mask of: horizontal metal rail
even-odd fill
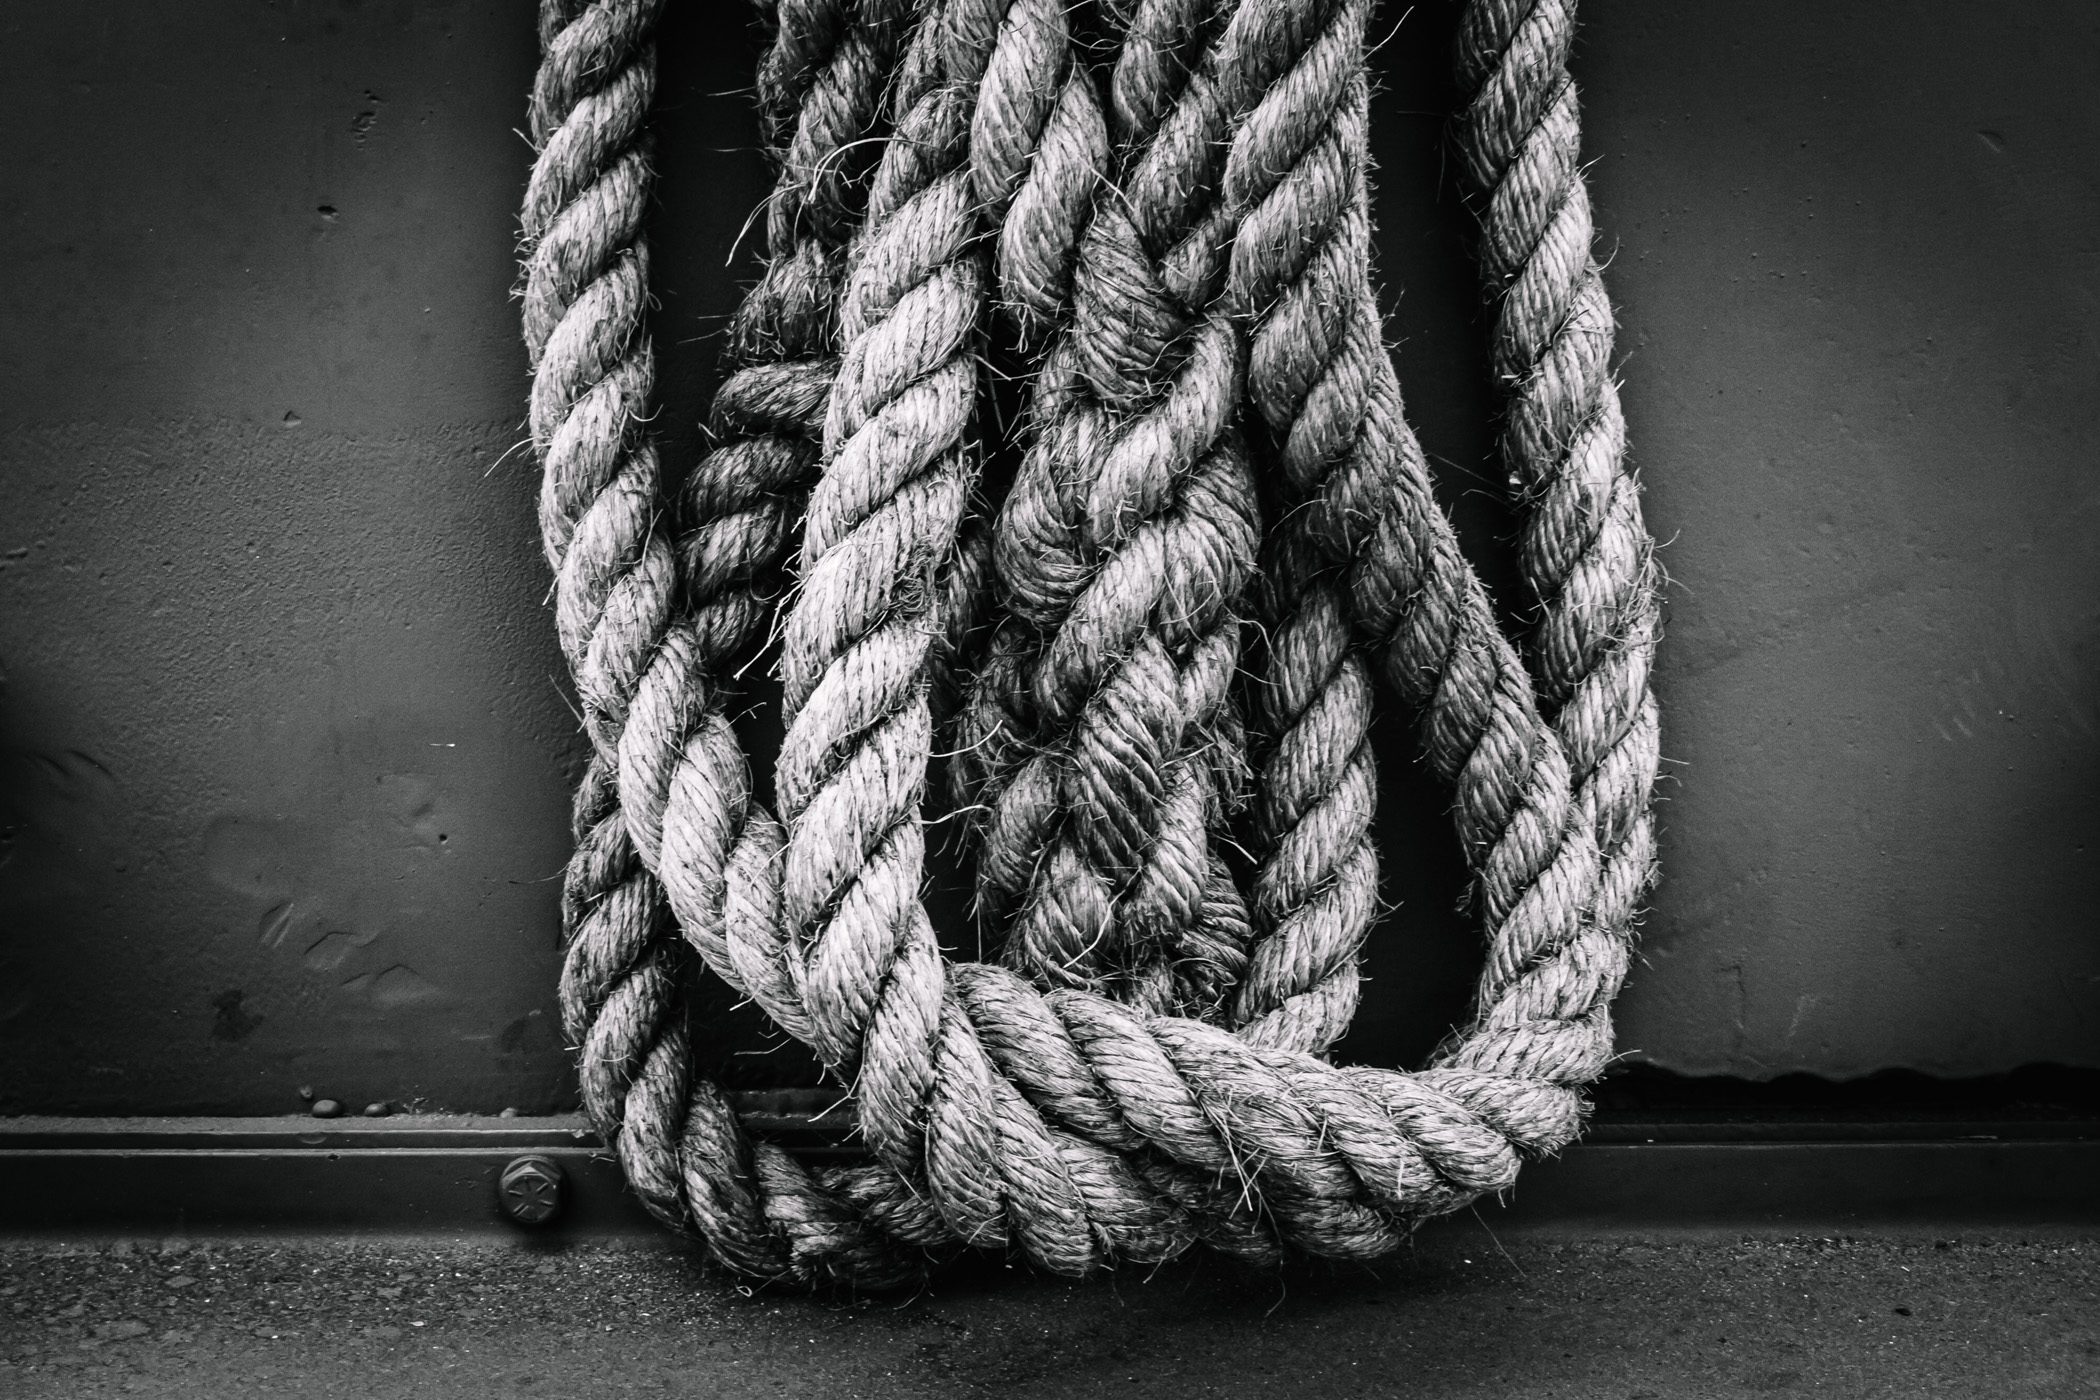
[[[499,1209],[497,1179],[521,1155],[546,1158],[563,1178],[561,1210],[540,1232],[560,1237],[657,1232],[622,1182],[617,1164],[579,1117],[520,1118],[407,1115],[382,1119],[242,1118],[0,1118],[0,1235],[329,1232],[464,1233],[523,1230]],[[1624,1115],[1595,1123],[1583,1142],[1551,1160],[1531,1164],[1506,1199],[1481,1211],[1494,1228],[1786,1227],[1808,1230],[1884,1225],[2100,1225],[2100,1123],[2090,1119],[1766,1118]],[[855,1153],[852,1117],[829,1092],[778,1091],[738,1096],[739,1112],[751,1132],[806,1152]]]

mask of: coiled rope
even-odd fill
[[[1369,263],[1364,0],[1136,0],[1076,22],[1052,0],[780,0],[758,90],[781,176],[768,212],[768,268],[737,317],[711,452],[678,492],[674,540],[652,444],[643,239],[655,0],[544,0],[532,126],[541,150],[525,205],[525,319],[558,627],[594,750],[578,799],[562,1001],[590,1113],[653,1211],[695,1229],[726,1265],[758,1278],[896,1285],[959,1246],[1011,1248],[1061,1274],[1172,1255],[1197,1240],[1253,1260],[1289,1247],[1346,1259],[1390,1252],[1417,1221],[1509,1184],[1521,1159],[1569,1142],[1612,1047],[1608,1013],[1651,862],[1653,573],[1604,365],[1610,338],[1574,156],[1565,5],[1473,6],[1460,71],[1481,81],[1462,140],[1485,203],[1483,273],[1499,308],[1496,367],[1515,384],[1504,445],[1526,505],[1526,573],[1545,605],[1535,688],[1434,502],[1381,339]],[[1354,1011],[1356,953],[1374,911],[1369,671],[1421,709],[1426,753],[1448,781],[1489,947],[1473,1022],[1426,1071],[1341,1068],[1318,1058]],[[686,947],[850,1083],[871,1162],[812,1170],[744,1129],[689,1061]],[[1004,965],[944,963],[920,900],[925,784],[940,696],[968,669],[957,786],[976,803],[981,905],[1005,944]],[[760,805],[723,705],[733,666],[767,630],[767,590],[802,521],[780,662],[790,723],[774,777],[779,819]],[[969,506],[985,443],[983,346],[1004,335],[1031,376],[1016,483],[988,533]],[[1255,762],[1243,870],[1230,836],[1243,781],[1243,703]],[[1239,700],[1240,616],[1249,603],[1268,634]],[[968,639],[989,597],[1002,619],[980,656]]]

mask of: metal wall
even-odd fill
[[[580,765],[536,542],[510,248],[529,151],[517,132],[536,54],[526,9],[498,3],[21,4],[0,15],[0,148],[8,152],[0,291],[0,1111],[278,1112],[298,1090],[467,1110],[553,1108],[571,1093],[552,1004],[567,789]],[[2095,346],[2100,13],[2078,4],[1676,5],[1590,2],[1578,62],[1593,183],[1620,321],[1627,412],[1674,588],[1664,661],[1666,878],[1618,1019],[1635,1058],[1693,1073],[1853,1075],[1892,1065],[1971,1075],[2041,1060],[2100,1066],[2100,946],[2089,910],[2100,761],[2100,353]],[[1380,245],[1404,386],[1464,531],[1514,608],[1472,276],[1440,139],[1449,2],[1381,20]],[[673,468],[692,458],[722,317],[751,269],[730,252],[765,181],[748,106],[747,5],[674,5],[663,37],[656,253],[665,432]],[[1372,946],[1365,1012],[1345,1051],[1381,1063],[1419,1056],[1461,1010],[1475,957],[1446,823],[1399,714],[1385,725],[1387,920]],[[710,1064],[745,1085],[807,1078],[809,1064],[718,998],[702,1030]]]

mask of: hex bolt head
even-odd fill
[[[504,1212],[510,1219],[522,1225],[535,1226],[545,1224],[557,1214],[563,1204],[566,1178],[558,1164],[545,1156],[529,1155],[513,1159],[503,1170],[498,1183],[499,1201]]]

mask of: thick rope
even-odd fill
[[[646,249],[639,232],[652,180],[642,123],[654,84],[653,31],[659,4],[629,3],[593,7],[548,4],[541,12],[542,63],[531,102],[532,129],[539,151],[521,218],[525,242],[524,329],[534,372],[530,428],[543,465],[540,518],[547,555],[555,569],[558,634],[580,696],[593,752],[574,810],[577,847],[564,887],[565,960],[561,1000],[566,1030],[580,1049],[580,1078],[586,1112],[621,1152],[651,1208],[667,1213],[623,1129],[631,1093],[656,1047],[677,1034],[680,1000],[662,893],[627,841],[613,783],[617,739],[638,667],[669,621],[676,565],[652,527],[661,492],[655,447],[636,425],[647,415],[654,361],[644,327]]]
[[[748,802],[748,778],[691,629],[666,624],[634,670],[586,696],[594,743],[613,733],[620,810],[635,858],[660,875],[683,927],[708,964],[841,1067],[857,1065],[859,1111],[876,1163],[812,1174],[776,1148],[746,1140],[713,1087],[693,1080],[679,1022],[598,1014],[623,1163],[646,1200],[688,1215],[721,1259],[756,1276],[897,1283],[946,1244],[1012,1245],[1046,1268],[1078,1274],[1118,1258],[1164,1258],[1197,1237],[1255,1259],[1284,1243],[1332,1257],[1369,1257],[1396,1248],[1412,1221],[1509,1183],[1521,1154],[1554,1151],[1577,1131],[1581,1086],[1610,1056],[1604,1001],[1624,970],[1624,942],[1556,922],[1595,878],[1588,823],[1569,820],[1564,762],[1428,491],[1378,336],[1374,301],[1343,278],[1345,335],[1323,374],[1358,376],[1363,412],[1332,421],[1299,412],[1277,455],[1305,497],[1292,518],[1344,568],[1352,617],[1383,643],[1384,668],[1404,693],[1430,701],[1430,756],[1457,781],[1462,827],[1494,935],[1476,1024],[1438,1068],[1418,1074],[1341,1068],[1190,1020],[1148,1014],[1084,990],[1037,991],[1009,970],[940,964],[912,884],[900,886],[917,820],[897,799],[923,782],[928,641],[915,649],[895,620],[941,631],[939,568],[951,555],[969,442],[939,428],[969,415],[941,395],[972,329],[941,316],[977,253],[943,193],[968,174],[957,135],[1006,13],[988,0],[950,0],[921,23],[895,87],[899,130],[883,154],[842,312],[846,366],[824,410],[829,467],[805,526],[805,574],[785,670],[797,726],[815,726],[782,761],[787,833]],[[1195,110],[1203,161],[1233,155],[1222,176],[1172,183],[1130,207],[1166,211],[1110,227],[1097,267],[1136,267],[1179,300],[1141,300],[1184,321],[1215,292],[1234,209],[1259,213],[1261,181],[1295,166],[1296,151],[1261,160],[1256,114],[1318,80],[1308,62],[1331,15],[1285,0],[1244,0],[1217,37],[1158,19],[1172,7],[1140,7],[1128,34],[1156,71],[1110,85],[1116,120]],[[1184,500],[1229,451],[1183,461],[1206,420],[1186,408],[1135,461],[1100,452],[1074,523],[1131,556],[1160,503]],[[1058,393],[1113,391],[1147,372],[1108,327],[1040,372]],[[1207,314],[1190,358],[1276,320],[1258,296],[1227,315]],[[626,982],[667,1001],[678,970],[656,951],[627,964]],[[1059,632],[1029,666],[1058,685],[1098,663],[1054,651]],[[1174,92],[1196,53],[1193,86],[1215,77],[1217,109],[1186,108]],[[1111,276],[1091,313],[1081,250],[1071,322],[1112,315]],[[552,39],[626,13],[609,4],[555,15]],[[612,807],[604,766],[596,765],[578,810],[598,816]],[[1110,611],[1095,628],[1110,639],[1144,633]],[[1178,243],[1144,238],[1196,209]],[[616,423],[630,455],[639,398]],[[1168,389],[1209,380],[1179,365]],[[610,867],[620,851],[580,851]],[[1053,717],[1058,690],[1035,687]]]
[[[622,785],[640,852],[667,875],[671,899],[689,936],[718,973],[760,1002],[783,1025],[835,1060],[860,1048],[846,1037],[821,1033],[859,1013],[819,994],[806,1009],[798,998],[809,967],[800,942],[790,945],[781,889],[785,835],[750,803],[742,756],[724,723],[709,723],[684,640],[674,633],[645,678],[623,746]],[[952,1236],[948,1220],[898,1204],[924,1201],[925,1191],[880,1168],[813,1178],[762,1146],[745,1147],[711,1086],[696,1084],[678,1157],[689,1210],[717,1253],[736,1267],[763,1274],[893,1281],[900,1265],[886,1238],[930,1246]],[[929,15],[896,82],[897,106],[912,125],[889,144],[874,185],[870,234],[863,238],[841,319],[850,334],[864,335],[886,296],[897,297],[897,257],[925,247],[912,241],[942,210],[913,204],[925,158],[942,147],[926,123],[942,115],[919,98],[944,95],[938,59],[955,35]],[[826,641],[823,606],[841,601],[804,578],[803,632],[790,628],[789,695],[807,710],[823,702],[822,680],[809,687],[808,654]],[[899,997],[905,1017],[879,1017],[866,1059],[881,1084],[886,1045],[910,1064],[909,997]],[[916,905],[916,872],[901,883],[915,917],[912,969],[939,985],[938,957]],[[827,497],[821,489],[809,510],[814,543],[866,501],[866,496]],[[895,1144],[907,1170],[916,1170],[916,1143],[882,1129],[884,1096],[863,1094],[863,1118],[877,1143]],[[793,751],[806,729],[782,752],[782,789],[793,813],[808,795],[793,785],[819,753]],[[908,470],[917,463],[892,435],[862,446],[863,457]],[[951,1137],[964,1147],[965,1172],[973,1158],[966,1145],[984,1132],[985,1115],[972,1112]],[[884,381],[863,377],[852,392],[863,406]],[[864,554],[885,544],[880,529],[858,543]],[[984,1190],[981,1160],[978,1178],[962,1182],[958,1195]],[[922,640],[934,620],[913,620],[911,636]],[[927,574],[940,548],[931,544],[919,557]],[[952,1174],[956,1151],[944,1137],[939,1146]],[[968,1066],[945,1074],[951,1084],[970,1077]],[[916,813],[903,841],[917,837]],[[856,888],[879,896],[872,880]],[[825,480],[851,482],[851,471]],[[915,707],[924,715],[923,683]]]
[[[903,1171],[916,1169],[916,1137],[881,1111],[890,1102],[915,1108],[930,1082],[940,991],[939,955],[920,901],[925,841],[919,813],[934,730],[928,695],[928,653],[936,632],[934,575],[953,551],[976,469],[972,422],[978,391],[973,342],[983,309],[987,271],[969,193],[966,132],[976,82],[965,37],[930,22],[923,30],[943,53],[921,82],[898,89],[896,129],[882,162],[841,305],[842,360],[825,427],[825,466],[804,526],[800,586],[786,620],[782,668],[788,725],[776,769],[776,787],[786,828],[781,913],[820,1054],[841,1069],[863,1059],[871,1081],[904,1080],[910,1087],[863,1097],[862,1125],[876,1151]]]
[[[1628,938],[1656,866],[1652,793],[1659,765],[1659,715],[1649,679],[1660,626],[1659,572],[1626,452],[1625,423],[1610,365],[1615,322],[1594,255],[1590,202],[1579,165],[1579,100],[1566,66],[1575,25],[1574,0],[1474,1],[1461,19],[1457,59],[1459,79],[1469,93],[1457,127],[1463,169],[1479,201],[1481,273],[1494,315],[1493,370],[1507,397],[1501,452],[1512,492],[1525,509],[1519,560],[1543,611],[1531,651],[1534,671],[1568,755],[1578,805],[1592,823],[1603,860],[1596,921],[1616,935]]]
[[[731,329],[731,356],[742,364],[717,392],[710,425],[719,444],[688,476],[682,496],[680,553],[686,600],[685,630],[656,672],[649,725],[634,728],[622,779],[642,803],[639,840],[660,847],[672,795],[668,780],[682,759],[699,762],[712,780],[679,784],[679,819],[669,825],[683,887],[671,893],[685,931],[704,955],[720,947],[727,861],[754,820],[770,840],[771,815],[750,809],[744,759],[720,705],[732,667],[764,634],[774,610],[764,593],[790,552],[820,468],[824,427],[837,363],[837,307],[846,246],[860,225],[869,191],[865,181],[841,184],[841,176],[881,128],[911,13],[905,0],[859,0],[831,19],[784,7],[760,80],[764,99],[791,58],[807,83],[768,208],[769,256],[764,275],[743,301]],[[768,130],[789,127],[788,114],[767,111]],[[831,37],[829,50],[810,42],[811,33]]]
[[[1261,78],[1212,52],[1175,92],[1114,133],[1124,152],[1122,179],[1095,199],[1078,245],[1070,323],[1037,376],[1031,409],[1033,436],[993,544],[1003,597],[1015,624],[987,683],[1015,689],[976,712],[990,722],[963,739],[987,768],[979,892],[990,919],[1010,919],[1006,959],[1047,985],[1103,988],[1151,1010],[1202,1009],[1234,973],[1245,916],[1210,842],[1238,783],[1238,728],[1227,693],[1238,650],[1238,599],[1251,568],[1257,526],[1246,459],[1230,424],[1240,379],[1238,343],[1229,324],[1205,316],[1207,266],[1222,265],[1222,237],[1211,216],[1213,178],[1230,122],[1246,101],[1220,85],[1220,75]],[[1216,35],[1224,6],[1141,6],[1132,23],[1185,50]],[[1156,68],[1160,47],[1135,43],[1119,55],[1118,70]]]
[[[1009,10],[987,69],[971,139],[974,184],[997,231],[999,303],[1029,370],[1039,372],[1051,329],[1068,317],[1073,272],[1097,197],[1113,182],[1108,120],[1085,50],[1060,0],[1024,0]],[[1179,842],[1166,845],[1203,878],[1193,901],[1184,893],[1178,914],[1140,969],[1127,965],[1112,941],[1070,938],[1047,976],[1062,985],[1118,986],[1126,996],[1199,1010],[1215,1006],[1244,967],[1245,907],[1222,864],[1208,850],[1204,828],[1239,785],[1237,718],[1213,680],[1222,680],[1230,654],[1214,644],[1205,654],[1214,667],[1183,706],[1195,733],[1216,736],[1192,746],[1209,751],[1210,774],[1180,763],[1173,784]],[[1043,631],[1055,627],[1067,598],[1036,613],[1034,626],[1006,626],[965,705],[952,772],[962,809],[993,810],[1016,777],[1025,777],[1019,810],[1039,812],[1056,797],[1041,786],[1070,755],[1048,758],[1031,695],[1043,650]],[[1127,86],[1158,66],[1162,58],[1145,34],[1191,23],[1169,6],[1152,5],[1133,13],[1113,81]],[[985,885],[985,915],[996,935],[1025,877],[1017,867],[1041,852],[1000,824],[994,815],[992,849],[1009,857],[1008,869]],[[1068,550],[1031,559],[1013,548],[1015,532],[1003,530],[1008,592],[1050,572],[1076,587],[1092,566]],[[1057,447],[1034,430],[1045,415],[1057,416],[1039,384],[1030,419],[1037,452],[1029,454],[1010,523],[1038,503],[1046,459]],[[1008,951],[1025,967],[1046,953],[1023,937],[1008,941]],[[1158,124],[1156,112],[1141,127],[1127,121],[1120,131],[1125,141]]]
[[[779,551],[798,508],[792,491],[812,467],[830,369],[819,359],[830,334],[834,253],[850,211],[838,209],[835,148],[858,138],[879,105],[903,6],[879,3],[815,27],[843,40],[818,58],[806,84],[768,105],[769,127],[789,118],[795,135],[773,203],[768,271],[740,314],[734,346],[755,365],[733,376],[717,401],[715,431],[738,435],[694,472],[686,494],[692,530],[682,544],[696,588],[668,640],[675,571],[652,528],[655,452],[636,425],[646,416],[651,362],[641,325],[639,224],[650,181],[640,131],[654,77],[646,42],[659,6],[545,4],[541,17],[545,56],[532,111],[541,152],[526,201],[526,329],[535,364],[534,430],[545,468],[542,515],[566,650],[585,701],[595,752],[577,801],[577,848],[563,893],[569,944],[561,992],[566,1026],[580,1047],[585,1106],[650,1208],[674,1221],[685,1216],[675,1167],[689,1074],[678,963],[661,892],[642,864],[615,794],[622,721],[637,688],[633,660],[664,643],[695,664],[695,689],[711,701],[719,692],[706,682],[765,629],[765,611],[750,589]],[[810,30],[787,15],[773,53],[797,48]],[[702,702],[696,729],[726,732],[726,722]],[[572,619],[596,617],[606,642]]]
[[[1257,711],[1267,738],[1255,832],[1264,858],[1253,901],[1263,935],[1236,1009],[1245,1034],[1321,1046],[1343,1032],[1355,999],[1355,957],[1371,915],[1376,866],[1367,841],[1373,794],[1365,678],[1348,645],[1345,617],[1367,633],[1396,691],[1422,707],[1426,756],[1456,790],[1455,813],[1489,939],[1490,961],[1479,992],[1486,1025],[1509,1013],[1496,1004],[1524,979],[1562,979],[1553,1004],[1582,1015],[1587,977],[1555,971],[1557,954],[1582,936],[1596,882],[1596,854],[1586,823],[1571,820],[1566,761],[1433,496],[1421,451],[1401,415],[1398,384],[1383,345],[1371,272],[1363,5],[1332,5],[1299,83],[1280,85],[1236,141],[1226,187],[1242,214],[1226,299],[1253,322],[1248,392],[1266,424],[1290,509],[1269,541],[1266,599],[1271,629]],[[1584,956],[1624,964],[1624,948],[1603,939]]]
[[[716,393],[710,424],[718,445],[688,476],[682,495],[680,550],[687,611],[650,672],[645,711],[624,735],[622,784],[639,799],[638,834],[679,877],[670,897],[689,940],[705,955],[727,949],[724,921],[733,916],[727,866],[736,851],[768,850],[777,830],[769,813],[751,803],[742,755],[723,706],[734,668],[768,631],[776,579],[815,481],[837,352],[837,300],[847,241],[858,227],[868,192],[865,178],[910,14],[905,0],[862,0],[830,16],[784,6],[761,75],[762,116],[780,159],[780,175],[767,207],[768,263],[759,283],[747,294],[731,327],[730,354],[738,368]],[[702,1150],[718,1161],[748,1164],[761,1159],[709,1085],[695,1084],[682,1135],[651,1144],[654,1177],[684,1184],[687,1209],[722,1256],[772,1275],[791,1271],[785,1240],[828,1220],[824,1239],[857,1270],[901,1278],[913,1270],[877,1236],[847,1228],[851,1218],[815,1206],[822,1197],[806,1174],[785,1159],[773,1161],[775,1213],[740,1214],[720,1193],[732,1179],[719,1172],[698,1179],[680,1167],[680,1156]],[[785,1015],[785,987],[752,989],[732,975],[730,983]],[[667,788],[669,775],[695,766],[709,778]],[[786,54],[794,57],[796,85],[781,78]]]
[[[1066,313],[1080,234],[1109,163],[1108,133],[1094,79],[1076,47],[1066,0],[1016,0],[1001,21],[988,57],[970,127],[969,154],[972,191],[994,238],[998,304],[1023,350],[1041,347]]]
[[[698,657],[666,647],[651,723],[629,729],[634,762],[622,780],[634,789],[653,833],[641,838],[672,878],[670,896],[689,938],[721,976],[756,1000],[786,1028],[809,1041],[814,1022],[797,998],[801,960],[786,960],[779,883],[784,832],[769,814],[751,801],[746,766],[734,735],[694,675]],[[899,1253],[897,1239],[927,1247],[940,1242],[939,1222],[926,1209],[923,1196],[884,1171],[809,1173],[775,1148],[747,1142],[713,1086],[696,1082],[675,1161],[694,1222],[719,1256],[736,1268],[765,1277],[839,1278],[886,1286],[914,1274],[925,1262],[916,1251]],[[853,96],[852,121],[830,120],[833,147],[792,144],[786,173],[820,172],[802,188],[820,191],[823,173],[848,159],[852,136],[887,111],[894,90],[921,88],[929,79],[923,42],[899,54],[903,6],[863,4],[842,38],[829,70]],[[977,593],[969,577],[975,557],[966,549],[936,585],[946,626],[933,626],[933,653],[953,650]],[[836,361],[808,361],[804,367],[823,392],[809,397],[800,462],[813,469],[826,442]],[[853,333],[853,282],[840,286],[846,262],[828,240],[821,265],[826,351],[842,318]],[[820,498],[774,498],[765,533],[766,558],[777,558],[799,516],[828,508]],[[688,553],[691,596],[739,579],[729,560],[718,553]],[[694,510],[696,529],[739,535],[734,510]],[[782,217],[778,201],[770,224],[776,236],[805,222],[836,236],[843,221]],[[878,170],[869,213],[880,220],[894,199]],[[734,378],[716,399],[718,416],[738,385]],[[749,316],[767,288],[763,282],[744,307]],[[843,318],[829,314],[840,296],[847,302]],[[821,213],[822,204],[808,197],[804,209]]]
[[[1357,1006],[1357,951],[1376,913],[1378,865],[1371,834],[1377,780],[1369,736],[1373,699],[1368,668],[1352,643],[1352,608],[1343,572],[1373,521],[1358,520],[1355,537],[1315,538],[1305,504],[1326,487],[1331,461],[1309,461],[1271,484],[1282,518],[1266,544],[1258,613],[1264,636],[1249,700],[1259,774],[1248,842],[1259,861],[1251,902],[1257,941],[1233,1009],[1233,1021],[1249,1039],[1318,1052],[1344,1035]],[[1361,315],[1368,252],[1347,214],[1352,193],[1363,185],[1365,161],[1361,112],[1365,4],[1301,5],[1293,16],[1307,55],[1293,81],[1279,86],[1238,133],[1225,181],[1238,232],[1224,301],[1250,333],[1249,395],[1270,431],[1270,456],[1293,437],[1319,435],[1328,454],[1376,454],[1383,445],[1349,419],[1369,401],[1319,388],[1337,371],[1342,328]]]

